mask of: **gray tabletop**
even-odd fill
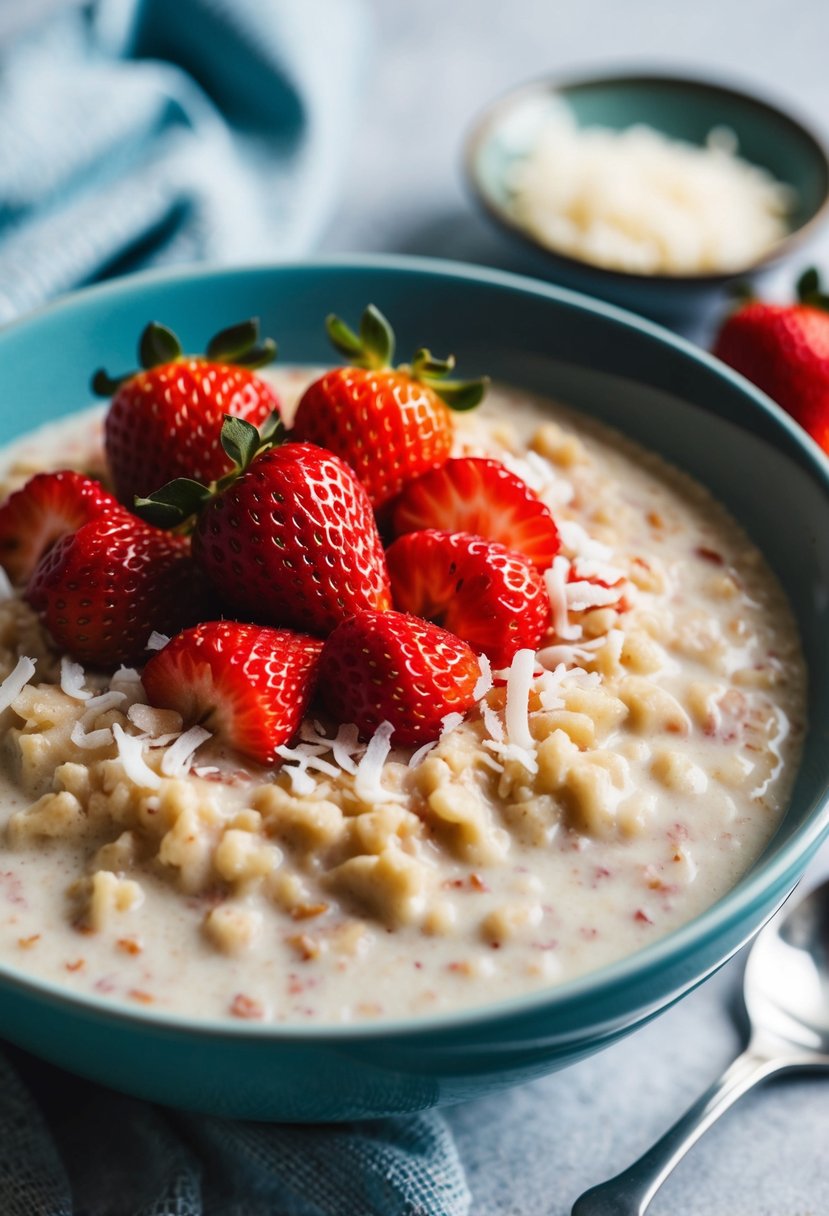
[[[373,72],[366,82],[367,100],[340,206],[322,251],[394,251],[459,258],[526,272],[530,267],[470,210],[459,168],[462,134],[479,107],[514,84],[555,69],[633,64],[690,69],[752,83],[809,115],[817,127],[829,128],[829,76],[824,63],[829,43],[828,0],[703,0],[681,5],[649,0],[375,0],[377,41]],[[737,959],[683,1002],[631,1038],[570,1069],[515,1092],[507,1103],[501,1097],[456,1109],[449,1117],[476,1193],[474,1216],[555,1216],[566,1213],[579,1191],[619,1170],[644,1149],[714,1077],[741,1045],[738,1011],[742,959]],[[829,1211],[829,1085],[815,1078],[776,1081],[743,1100],[699,1145],[653,1203],[653,1216],[816,1216]],[[824,852],[808,879],[829,872],[829,852]],[[829,235],[816,251],[829,275]]]

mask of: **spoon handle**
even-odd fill
[[[584,1193],[573,1206],[571,1216],[642,1216],[659,1188],[678,1163],[708,1128],[740,1097],[758,1082],[787,1065],[787,1061],[769,1057],[756,1051],[750,1046],[733,1062],[722,1075],[648,1151],[622,1173]]]

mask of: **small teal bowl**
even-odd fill
[[[709,486],[760,544],[786,589],[798,619],[811,677],[810,726],[794,798],[777,834],[753,868],[725,897],[686,926],[613,965],[558,987],[463,1012],[338,1027],[275,1026],[174,1016],[94,996],[80,996],[26,976],[8,959],[0,960],[0,1035],[59,1065],[152,1101],[230,1116],[291,1121],[339,1120],[394,1114],[469,1099],[550,1072],[613,1042],[692,989],[749,939],[789,894],[829,829],[829,465],[813,443],[768,399],[717,361],[650,323],[596,301],[515,276],[440,262],[363,258],[351,261],[139,276],[82,292],[0,331],[0,442],[87,405],[90,368],[131,366],[137,334],[149,318],[173,325],[190,349],[200,348],[208,335],[243,316],[258,315],[279,341],[284,362],[317,363],[330,359],[321,321],[330,310],[352,318],[371,300],[395,320],[403,351],[426,341],[434,351],[456,351],[463,371],[486,369],[502,380],[560,398],[650,446]]]
[[[503,232],[530,252],[538,276],[616,302],[642,313],[679,322],[720,301],[735,282],[755,279],[796,253],[805,254],[805,247],[829,214],[829,153],[823,142],[803,122],[772,103],[726,85],[690,77],[637,73],[615,75],[550,77],[521,86],[494,102],[478,119],[466,141],[465,172],[471,194]],[[609,269],[551,250],[520,224],[512,212],[510,178],[514,166],[531,151],[543,116],[553,100],[566,104],[580,126],[599,126],[619,131],[640,122],[670,137],[702,146],[713,127],[728,127],[737,137],[740,157],[763,168],[796,191],[797,202],[790,219],[790,233],[759,260],[725,273],[687,276],[631,273]]]

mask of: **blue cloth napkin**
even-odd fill
[[[367,26],[360,0],[111,0],[83,7],[68,0],[28,0],[0,12],[0,323],[66,290],[132,268],[186,261],[240,262],[300,254],[312,245],[330,215],[366,62]],[[0,1057],[0,1214],[11,1216],[465,1216],[471,1200],[446,1122],[436,1113],[350,1126],[302,1128],[241,1124],[165,1111],[78,1080],[11,1049]]]
[[[81,7],[76,0],[29,0],[12,6],[17,19],[0,49],[0,323],[70,288],[138,267],[194,260],[238,263],[303,253],[314,243],[329,217],[354,120],[368,50],[367,23],[361,0],[108,0]],[[20,30],[28,6],[32,6],[28,29]]]

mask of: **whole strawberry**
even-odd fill
[[[326,635],[342,620],[367,607],[383,610],[391,605],[386,563],[374,516],[365,491],[348,467],[335,454],[310,444],[280,443],[281,429],[266,426],[261,433],[240,418],[227,418],[222,431],[222,443],[235,468],[213,487],[201,486],[191,480],[176,480],[137,504],[136,509],[151,522],[171,527],[197,515],[192,552],[224,603],[244,617],[271,625],[283,625]]]
[[[825,451],[829,452],[829,297],[821,292],[817,272],[809,269],[798,282],[798,303],[785,305],[751,300],[742,305],[725,321],[714,347],[714,353],[761,388],[791,415]]]
[[[451,410],[467,410],[478,404],[485,393],[486,381],[451,381],[446,378],[454,366],[454,359],[438,360],[426,349],[417,350],[411,364],[393,368],[394,336],[387,319],[371,304],[362,316],[359,336],[337,317],[329,316],[326,323],[331,341],[352,365],[330,371],[310,385],[299,403],[291,435],[297,441],[313,443],[331,450],[348,463],[367,490],[374,509],[380,508],[395,496],[408,480],[444,463],[450,456],[453,433]]]
[[[121,510],[101,515],[61,539],[41,558],[24,596],[41,617],[58,648],[81,661],[104,669],[141,660],[151,632],[173,633],[197,620],[210,602],[207,584],[192,560],[189,540],[150,526]]]
[[[439,623],[470,645],[476,652],[486,654],[494,668],[507,667],[518,649],[537,648],[550,625],[550,601],[540,574],[526,557],[496,542],[463,533],[449,533],[429,530],[402,535],[386,552],[395,608]]]
[[[95,393],[112,398],[105,421],[105,448],[114,487],[120,501],[131,508],[136,496],[144,496],[170,480],[185,477],[209,484],[226,474],[231,466],[221,446],[220,435],[224,415],[236,415],[258,426],[280,408],[273,388],[252,370],[270,362],[277,352],[273,341],[259,342],[258,322],[251,320],[221,332],[209,342],[205,357],[184,356],[179,340],[168,328],[153,322],[146,327],[139,342],[139,359],[142,370],[112,380],[103,370],[96,372],[92,383]]]
[[[559,549],[558,531],[549,509],[525,483],[497,460],[475,457],[457,457],[407,483],[393,507],[393,528],[395,535],[431,529],[447,532],[464,532],[499,542],[509,549],[522,553],[540,570],[548,569]]]
[[[222,744],[261,764],[273,764],[278,758],[278,747],[289,743],[298,730],[313,692],[323,643],[317,639],[288,631],[226,621],[211,621],[181,632],[148,661],[141,678],[151,705],[178,710],[187,725],[201,724]]]
[[[121,509],[115,499],[98,481],[71,470],[37,474],[0,505],[0,563],[15,586],[25,586],[42,556],[59,540],[99,515]]]
[[[454,712],[466,713],[475,703],[475,691],[480,675],[480,663],[470,647],[451,633],[420,618],[399,613],[365,610],[341,623],[325,641],[319,668],[319,693],[328,710],[339,722],[356,724],[364,737],[370,737],[384,721],[393,725],[392,742],[402,746],[415,746],[438,738],[444,716]]]

